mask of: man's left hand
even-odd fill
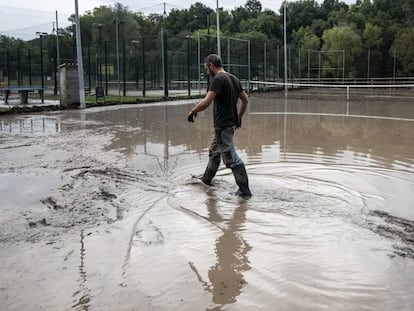
[[[197,117],[197,113],[189,112],[191,113],[189,113],[187,118],[188,122],[194,122],[194,118]]]

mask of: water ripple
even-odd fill
[[[362,309],[372,310],[386,303],[390,306],[408,303],[410,289],[391,288],[387,285],[389,258],[414,258],[414,222],[408,219],[413,216],[403,208],[394,209],[393,204],[398,199],[382,190],[398,183],[395,187],[407,189],[414,195],[414,183],[407,172],[354,165],[317,164],[298,162],[279,162],[247,165],[253,197],[246,201],[233,195],[236,186],[230,170],[220,169],[215,179],[215,186],[209,187],[188,181],[177,184],[170,194],[170,202],[176,209],[193,216],[200,224],[209,225],[215,234],[223,233],[223,240],[216,239],[216,250],[218,262],[223,263],[219,250],[227,245],[231,256],[241,258],[253,269],[235,271],[234,279],[243,279],[244,285],[232,294],[238,296],[245,286],[253,297],[249,296],[249,304],[260,308],[260,297],[268,303],[275,301],[284,309],[299,309],[318,310],[322,308],[339,309],[346,305],[357,306]],[[215,295],[214,289],[218,277],[210,274],[209,282],[199,274],[207,291]],[[407,295],[397,302],[387,302],[380,297],[395,291]],[[248,251],[241,257],[238,250],[230,251],[234,241],[243,241],[235,244]],[[405,279],[404,271],[396,268],[392,271],[401,279]],[[240,208],[246,209],[242,218],[236,218],[235,213]],[[273,298],[278,292],[288,292],[289,296]],[[232,245],[226,243],[225,237],[231,231]],[[187,246],[194,247],[201,241],[197,240],[192,243],[187,241]],[[227,303],[234,301],[230,297]],[[192,166],[189,171],[198,167]]]

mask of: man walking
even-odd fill
[[[248,178],[244,164],[237,154],[233,142],[233,138],[234,130],[241,127],[242,118],[247,108],[248,101],[248,97],[246,93],[243,89],[238,78],[223,69],[221,59],[217,54],[211,54],[206,57],[204,66],[208,74],[212,76],[207,94],[188,114],[188,121],[193,122],[198,112],[205,110],[214,100],[214,107],[213,111],[214,121],[214,136],[209,149],[209,161],[206,169],[201,179],[204,184],[211,185],[211,181],[215,175],[222,159],[225,165],[232,170],[238,188],[236,195],[250,198],[251,194],[248,183]],[[237,108],[239,98],[242,102],[239,110]]]

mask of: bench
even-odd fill
[[[9,86],[11,87],[6,87],[0,88],[0,91],[4,92],[5,96],[5,104],[8,104],[8,101],[10,93],[14,92],[18,92],[20,96],[21,102],[21,104],[28,104],[28,93],[38,91],[39,96],[43,104],[44,102],[44,88],[40,87],[32,86]]]

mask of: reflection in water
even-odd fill
[[[191,268],[206,291],[212,293],[212,299],[215,306],[209,310],[222,310],[221,307],[236,302],[236,298],[240,295],[242,289],[246,282],[243,275],[244,272],[250,269],[247,253],[251,250],[251,246],[246,242],[242,235],[244,229],[245,215],[248,208],[246,201],[240,201],[240,205],[235,208],[233,214],[230,219],[225,219],[218,211],[217,198],[209,197],[207,200],[208,216],[207,220],[216,225],[220,224],[222,228],[223,233],[216,241],[215,251],[216,255],[217,263],[211,267],[208,273],[209,281],[203,280],[193,263],[189,263]]]
[[[237,146],[246,161],[254,162],[264,160],[257,158],[271,147],[278,146],[281,152],[271,160],[276,161],[306,160],[311,161],[316,160],[330,162],[336,158],[338,163],[344,161],[340,158],[346,154],[346,163],[352,162],[351,153],[358,161],[365,157],[368,163],[385,163],[389,168],[402,161],[413,165],[414,146],[411,142],[411,134],[414,130],[414,109],[411,103],[398,102],[386,103],[334,101],[336,102],[289,100],[272,98],[272,94],[252,95],[249,114],[245,117],[244,126],[235,136]],[[196,123],[188,124],[183,117],[188,109],[188,105],[135,107],[111,111],[104,111],[94,114],[87,114],[87,121],[98,121],[117,125],[109,129],[113,137],[105,149],[120,152],[131,158],[138,154],[146,154],[156,159],[165,172],[174,170],[167,158],[194,152],[204,154],[211,138],[211,111],[207,111],[198,118]],[[101,126],[95,130],[102,131]]]
[[[411,141],[414,130],[414,106],[404,102],[394,103],[301,101],[277,99],[265,94],[251,97],[250,113],[246,117],[243,128],[235,134],[236,145],[251,174],[254,197],[247,203],[239,201],[230,216],[223,214],[220,206],[223,192],[229,192],[234,184],[226,181],[225,169],[219,171],[217,193],[207,191],[205,201],[196,202],[194,189],[183,187],[183,180],[203,170],[211,135],[211,111],[201,114],[194,124],[189,124],[184,120],[189,106],[153,106],[106,111],[87,115],[86,121],[108,122],[112,139],[104,149],[122,153],[132,164],[163,176],[170,192],[179,193],[178,205],[191,200],[191,206],[184,207],[188,213],[208,220],[214,229],[205,233],[212,236],[218,227],[221,231],[215,242],[214,254],[204,260],[213,264],[201,265],[194,255],[184,256],[186,267],[190,259],[191,275],[186,274],[185,269],[179,271],[178,285],[194,279],[203,286],[203,298],[207,292],[213,296],[209,308],[215,310],[233,309],[241,310],[248,305],[271,307],[278,305],[287,310],[307,309],[318,310],[325,308],[338,309],[345,304],[354,309],[375,309],[385,303],[391,309],[411,302],[408,276],[413,270],[410,262],[398,262],[414,257],[414,244],[410,238],[414,216],[411,206],[413,198],[414,146]],[[174,253],[167,253],[165,259],[154,257],[166,270],[166,277],[158,277],[155,292],[163,292],[169,298],[167,289],[177,271],[169,271],[168,267],[185,246],[173,244]],[[133,243],[138,217],[133,229],[123,267],[124,285],[135,272],[127,269],[134,256]],[[149,271],[149,275],[159,271],[150,264],[144,265],[145,258],[140,258],[140,269]],[[140,216],[150,217],[146,211],[156,211],[151,204],[143,204]],[[176,218],[158,214],[161,223],[171,224]],[[202,241],[190,238],[185,242],[195,248]],[[387,302],[384,292],[400,298]],[[145,246],[156,254],[160,251],[154,246]],[[246,273],[249,269],[249,286],[246,286]],[[249,208],[249,220],[244,219]],[[103,128],[94,128],[99,134]],[[167,242],[169,233],[163,233]],[[247,221],[250,231],[245,230]],[[281,294],[275,296],[273,290]]]
[[[95,193],[101,198],[119,197],[118,222],[94,228],[94,252],[86,253],[83,230],[80,237],[80,265],[72,271],[65,270],[68,287],[75,286],[69,293],[54,293],[50,300],[50,309],[74,309],[173,310],[344,310],[412,310],[414,291],[412,276],[414,272],[413,210],[414,192],[414,145],[411,140],[414,129],[414,107],[411,103],[307,101],[276,99],[270,94],[252,94],[250,112],[246,117],[243,128],[235,134],[236,146],[247,167],[254,196],[247,202],[229,195],[235,185],[230,171],[224,168],[219,170],[215,189],[185,184],[190,175],[204,171],[211,135],[211,110],[201,114],[193,125],[185,121],[189,105],[158,105],[91,109],[81,112],[64,112],[59,117],[64,125],[62,134],[46,139],[35,139],[47,154],[58,145],[74,154],[82,147],[79,165],[92,165],[86,170],[103,176],[104,187]],[[35,284],[52,287],[58,281],[43,276],[59,270],[52,264],[35,266],[33,283],[24,282],[6,284],[0,294],[1,301],[20,300],[22,292]],[[0,146],[0,152],[13,158],[15,148],[30,149],[32,141],[21,135],[18,145]],[[72,178],[62,162],[55,161],[53,169],[59,170],[64,178]],[[67,197],[79,195],[89,203],[81,182]],[[46,308],[43,299],[33,295],[33,309]],[[20,258],[8,259],[14,262],[6,267],[18,266]],[[5,121],[2,126],[2,133],[11,126]],[[89,157],[98,159],[85,164],[83,160]],[[80,148],[74,141],[84,142]]]
[[[318,162],[345,164],[365,160],[365,164],[373,165],[384,164],[390,168],[401,161],[413,166],[414,145],[409,134],[414,132],[414,111],[412,103],[386,103],[344,102],[288,101],[287,104],[280,100],[261,98],[251,105],[249,117],[249,139],[246,143],[246,150],[252,159],[257,159],[257,156],[262,154],[271,146],[280,143],[281,154],[275,160]],[[238,143],[243,148],[243,141]]]
[[[49,134],[60,133],[61,129],[59,120],[48,118],[40,118],[34,117],[32,118],[28,118],[16,120],[12,120],[8,121],[1,120],[0,125],[0,133],[7,134]]]
[[[74,298],[79,297],[75,302],[75,304],[71,307],[77,310],[89,310],[91,304],[91,300],[90,289],[86,286],[87,278],[87,274],[85,270],[85,264],[86,252],[84,242],[84,230],[81,230],[80,239],[80,255],[79,276],[80,276],[78,289],[73,295]]]

